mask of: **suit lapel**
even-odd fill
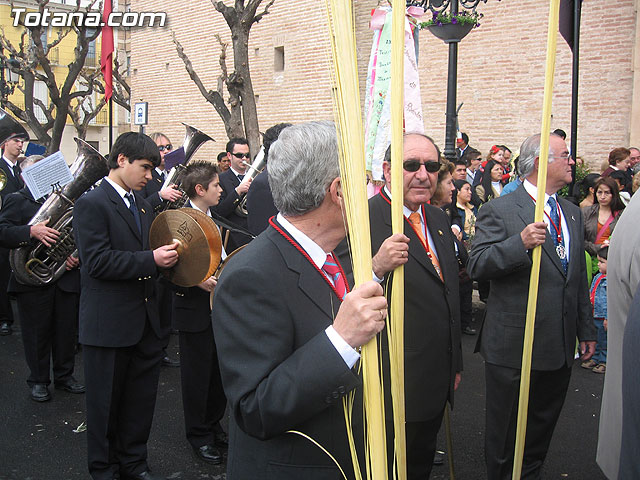
[[[311,263],[285,238],[271,226],[268,230],[271,239],[280,251],[284,261],[289,269],[299,275],[298,287],[332,322],[335,317],[341,302],[322,276]]]
[[[531,199],[524,186],[520,185],[511,195],[515,195],[516,202],[519,207],[518,214],[525,224],[525,226],[534,222],[535,216],[535,204]],[[564,269],[556,251],[553,241],[547,228],[545,239],[545,241],[542,245],[542,250],[563,275],[566,275]]]
[[[443,277],[446,282],[447,277],[446,264],[444,260],[444,253],[446,248],[445,241],[444,229],[451,228],[444,224],[440,223],[435,215],[429,215],[429,208],[425,205],[425,215],[428,229],[435,247]],[[440,280],[440,277],[430,261],[428,263],[431,268],[428,270]]]
[[[578,229],[578,221],[573,213],[570,213],[572,205],[565,199],[558,197],[560,207],[564,216],[565,221],[569,231],[570,242],[569,259],[567,277],[570,277],[570,273],[574,266],[579,266],[580,256],[584,256],[584,252],[581,244],[578,240],[582,234]]]
[[[116,210],[127,224],[132,232],[138,240],[142,241],[141,235],[132,213],[125,204],[122,198],[108,182],[104,181],[101,183],[101,187],[105,190],[110,200],[114,203]],[[141,216],[141,226],[142,224],[142,214]]]
[[[136,192],[134,192],[136,203],[136,208],[138,208],[141,225],[142,242],[143,248],[146,248],[146,245],[148,245],[148,238],[150,227],[150,219],[145,208],[141,206],[143,201],[142,197]],[[134,221],[135,224],[135,218]]]

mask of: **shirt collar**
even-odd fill
[[[403,206],[403,214],[407,219],[413,213],[417,213],[415,212],[414,212],[404,205]],[[390,200],[392,198],[390,190],[388,189],[386,185],[385,184],[384,189],[384,190]],[[421,219],[422,224],[424,224],[424,219],[422,216],[422,209],[418,207],[417,212]]]
[[[278,213],[276,219],[278,223],[283,227],[306,252],[318,268],[321,269],[326,261],[327,253],[323,251],[323,249],[305,234],[288,221],[281,213]]]
[[[523,185],[529,195],[533,197],[534,200],[537,200],[537,186],[535,186],[530,182],[526,179],[523,181]],[[545,200],[544,198],[545,205],[547,204],[549,197],[550,197],[554,198],[557,203],[557,196],[555,193],[551,196],[545,193]]]
[[[241,173],[237,171],[231,166],[230,169],[236,176],[237,178],[240,175],[244,175],[246,174],[246,170],[245,173]]]
[[[9,160],[5,155],[2,155],[2,158],[12,170],[14,166],[17,165],[17,162],[14,163]]]
[[[166,170],[162,170],[158,167],[155,167],[155,170],[160,176],[166,173]]]
[[[193,208],[211,217],[211,213],[208,207],[206,210],[204,210],[200,209],[197,205],[189,200],[187,205],[185,206]]]
[[[125,195],[133,192],[127,191],[107,176],[105,176],[104,179],[105,180],[112,186],[123,200],[125,199]]]

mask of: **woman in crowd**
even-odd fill
[[[462,228],[462,239],[465,243],[467,250],[470,246],[469,241],[475,234],[475,224],[477,209],[474,205],[471,204],[472,190],[471,186],[466,180],[454,180],[454,185],[457,190],[457,199],[456,206],[461,218]]]
[[[619,147],[612,150],[609,155],[608,160],[609,167],[602,173],[602,176],[605,177],[609,176],[612,172],[618,170],[626,172],[629,166],[631,153],[629,149],[623,147]]]
[[[502,191],[502,184],[503,168],[502,164],[495,160],[490,160],[485,167],[485,171],[481,183],[476,188],[476,193],[482,202],[485,203],[491,199],[499,197]]]
[[[595,201],[593,205],[583,208],[585,236],[585,250],[595,259],[600,246],[608,245],[609,239],[613,232],[619,216],[624,207],[619,195],[618,184],[610,177],[600,178],[594,185],[595,195]],[[595,270],[591,270],[595,273],[597,270],[597,265]]]

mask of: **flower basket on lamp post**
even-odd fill
[[[468,23],[464,24],[458,23],[454,24],[451,23],[439,25],[435,24],[426,26],[427,28],[433,35],[447,43],[455,43],[459,42],[474,28],[474,24]]]

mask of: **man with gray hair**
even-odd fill
[[[592,318],[586,274],[582,215],[577,207],[556,195],[557,191],[571,181],[571,158],[565,142],[559,135],[551,134],[543,222],[534,222],[541,135],[531,136],[524,141],[520,151],[519,170],[524,181],[512,194],[491,201],[480,209],[476,224],[476,234],[467,269],[473,280],[489,280],[491,284],[484,323],[479,338],[480,351],[485,360],[486,403],[485,457],[489,479],[510,479],[512,474],[522,354],[528,293],[532,262],[531,251],[542,244],[538,300],[536,312],[527,429],[521,478],[541,478],[541,469],[568,389],[577,336],[583,361],[594,354],[596,333]]]
[[[332,252],[345,235],[344,208],[339,171],[336,130],[331,122],[311,122],[285,128],[269,151],[269,181],[275,204],[280,212],[265,231],[254,240],[230,262],[219,279],[215,292],[212,317],[224,389],[231,407],[229,452],[227,474],[229,480],[256,478],[291,479],[295,478],[342,479],[337,463],[350,479],[354,477],[344,418],[342,398],[361,384],[353,368],[359,357],[358,348],[368,342],[384,327],[387,310],[382,288],[374,281],[367,282],[350,292],[342,269]],[[321,450],[313,441],[322,446],[335,460]],[[354,413],[362,407],[354,406]]]

